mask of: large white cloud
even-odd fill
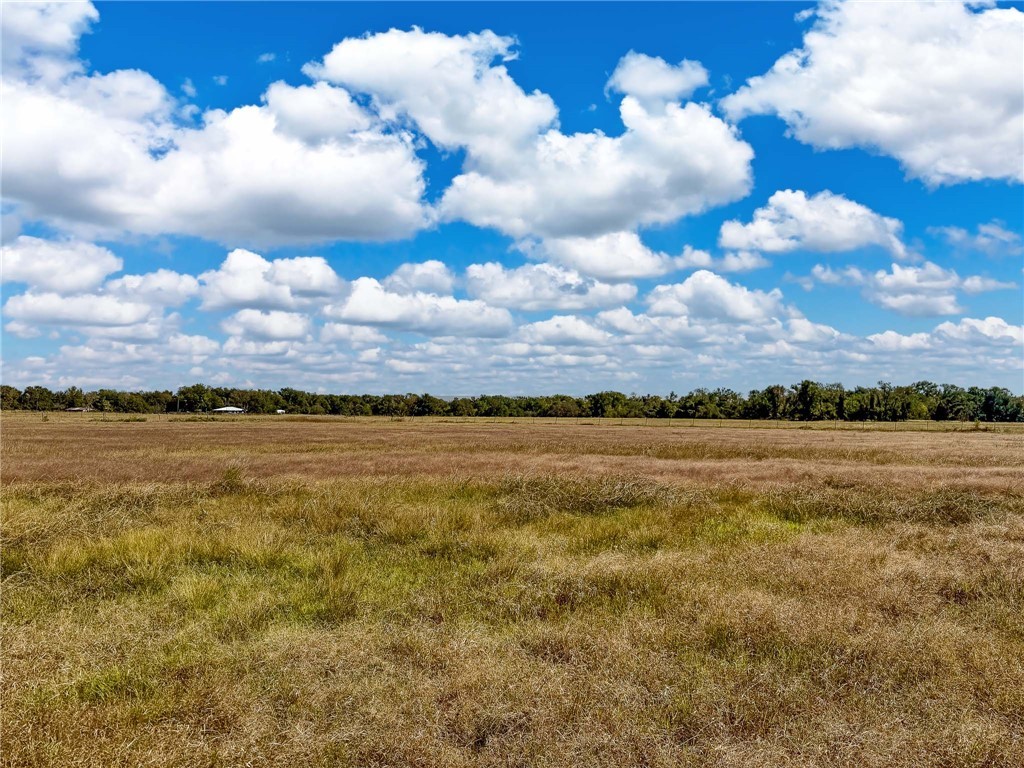
[[[513,159],[516,151],[531,142],[538,132],[553,124],[558,114],[551,97],[536,91],[528,95],[510,76],[505,65],[492,62],[513,60],[515,39],[485,31],[479,34],[449,35],[414,28],[408,31],[395,29],[361,38],[348,38],[335,45],[320,63],[311,63],[304,69],[309,75],[371,94],[383,117],[403,116],[413,120],[430,140],[444,149],[466,147],[477,157],[500,165]]]
[[[291,309],[308,305],[317,299],[336,297],[344,291],[344,283],[322,257],[303,257],[269,260],[253,252],[242,249],[235,249],[229,253],[219,268],[199,274],[204,309],[217,309],[241,307],[271,309]]]
[[[408,236],[427,224],[421,163],[408,133],[380,124],[376,117],[356,104],[345,91],[325,83],[296,87],[274,82],[264,96],[265,104],[205,112],[198,128],[176,115],[177,103],[153,77],[135,69],[88,75],[74,55],[76,41],[67,37],[84,31],[83,14],[69,20],[68,13],[17,12],[4,15],[5,50],[10,15],[18,41],[24,15],[42,25],[35,37],[55,40],[47,47],[29,40],[18,43],[19,55],[51,73],[48,77],[32,76],[30,67],[6,68],[3,77],[5,158],[3,176],[4,198],[19,205],[26,216],[83,232],[160,234],[175,233],[238,242],[277,244],[346,239],[389,239]]]
[[[91,243],[78,240],[50,240],[22,235],[2,249],[0,272],[3,282],[21,282],[40,289],[60,293],[72,293],[85,291],[97,286],[110,274],[122,269],[122,261],[106,248]]]
[[[500,167],[472,168],[454,178],[439,204],[442,217],[494,228],[515,237],[590,237],[666,222],[744,197],[750,189],[752,150],[731,127],[712,114],[707,106],[691,102],[684,105],[672,103],[649,109],[629,95],[621,100],[620,115],[626,130],[615,138],[599,132],[566,134],[553,130],[543,134],[513,162]]]
[[[2,23],[2,60],[4,72],[50,79],[66,74],[72,56],[77,49],[79,38],[100,15],[90,2],[23,2],[25,3],[4,3]]]
[[[804,36],[803,47],[781,57],[767,74],[749,79],[747,84],[721,102],[725,111],[734,121],[750,114],[775,113],[785,120],[795,138],[819,148],[865,147],[897,158],[909,174],[936,185],[983,179],[1024,180],[1024,146],[1020,140],[1024,112],[1024,16],[1018,8],[978,8],[976,4],[944,0],[887,3],[823,0],[817,11],[817,23]]]
[[[550,309],[573,310],[612,306],[630,301],[636,296],[637,287],[625,283],[609,284],[585,277],[575,271],[548,264],[531,264],[509,270],[499,263],[471,264],[466,271],[466,283],[469,294],[493,306],[533,311]]]
[[[707,270],[698,270],[681,283],[655,286],[647,298],[650,315],[675,315],[724,321],[757,322],[791,313],[783,304],[781,291],[777,289],[767,292],[746,288]]]
[[[718,243],[725,248],[780,253],[799,249],[826,252],[848,251],[872,245],[884,248],[898,258],[906,257],[906,249],[901,239],[902,223],[896,219],[882,216],[863,205],[826,190],[811,196],[800,190],[779,190],[770,197],[766,206],[755,210],[752,221],[746,224],[733,220],[723,222]]]
[[[435,144],[445,149],[466,148],[465,171],[456,177],[438,205],[442,217],[495,228],[517,237],[592,236],[652,223],[664,223],[744,196],[750,187],[752,149],[704,105],[674,103],[707,78],[699,63],[684,61],[678,67],[632,52],[623,59],[608,87],[626,93],[619,110],[626,132],[613,138],[599,131],[566,135],[554,127],[557,112],[550,97],[537,91],[528,94],[512,79],[504,62],[514,57],[514,39],[487,33],[451,36],[414,30],[395,30],[340,42],[323,60],[306,66],[307,74],[370,96],[382,117],[409,119]]]
[[[324,312],[327,316],[350,323],[411,331],[423,334],[478,336],[484,337],[505,335],[512,328],[512,318],[506,309],[491,307],[479,300],[461,300],[453,297],[421,292],[399,293],[387,290],[377,279],[362,277],[352,282],[350,294],[343,303],[325,306]]]
[[[935,332],[949,339],[972,342],[1011,344],[1019,345],[1024,344],[1024,326],[1011,325],[1001,318],[992,316],[982,319],[964,318],[957,323],[947,322],[942,323],[936,327]]]
[[[399,134],[365,130],[310,145],[307,130],[300,136],[288,135],[268,106],[206,112],[200,129],[171,125],[154,112],[124,116],[110,114],[109,106],[126,102],[122,95],[100,102],[68,89],[56,93],[31,84],[5,82],[5,159],[3,175],[5,197],[22,204],[28,216],[53,221],[64,226],[146,234],[177,233],[230,241],[274,244],[342,239],[384,239],[405,236],[424,226],[422,164],[415,156],[409,139]],[[153,99],[137,98],[141,107],[166,104],[163,88],[154,82],[147,84]]]

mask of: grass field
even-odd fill
[[[145,417],[4,414],[1,426],[3,487],[2,764],[12,766],[1016,766],[1024,764],[1024,431],[901,425],[761,429],[742,424],[583,422],[391,421],[374,419]]]

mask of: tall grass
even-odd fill
[[[266,472],[257,446],[238,445],[214,473],[161,482],[104,479],[5,482],[0,563],[2,567],[3,765],[631,766],[1017,766],[1024,758],[1024,497],[981,471],[943,481],[871,482],[869,457],[846,471],[695,475],[685,459],[672,472],[642,473],[600,459],[574,466],[511,464],[500,470],[395,473],[389,459],[376,472],[328,477]],[[112,465],[110,445],[87,458],[98,468]],[[134,431],[155,425],[99,425],[93,429]],[[63,461],[61,442],[46,444],[53,462]],[[495,434],[494,444],[522,442],[522,435]],[[1012,456],[1000,470],[1019,478]]]

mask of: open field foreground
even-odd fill
[[[762,429],[680,424],[423,422],[345,419],[111,420],[5,413],[2,424],[3,538],[3,766],[1020,766],[1024,760],[1024,431]]]

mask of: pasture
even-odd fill
[[[2,420],[2,762],[4,766],[1017,766],[1024,764],[1024,429],[948,425],[769,425],[693,422],[408,420],[314,417],[117,417],[5,413]]]

